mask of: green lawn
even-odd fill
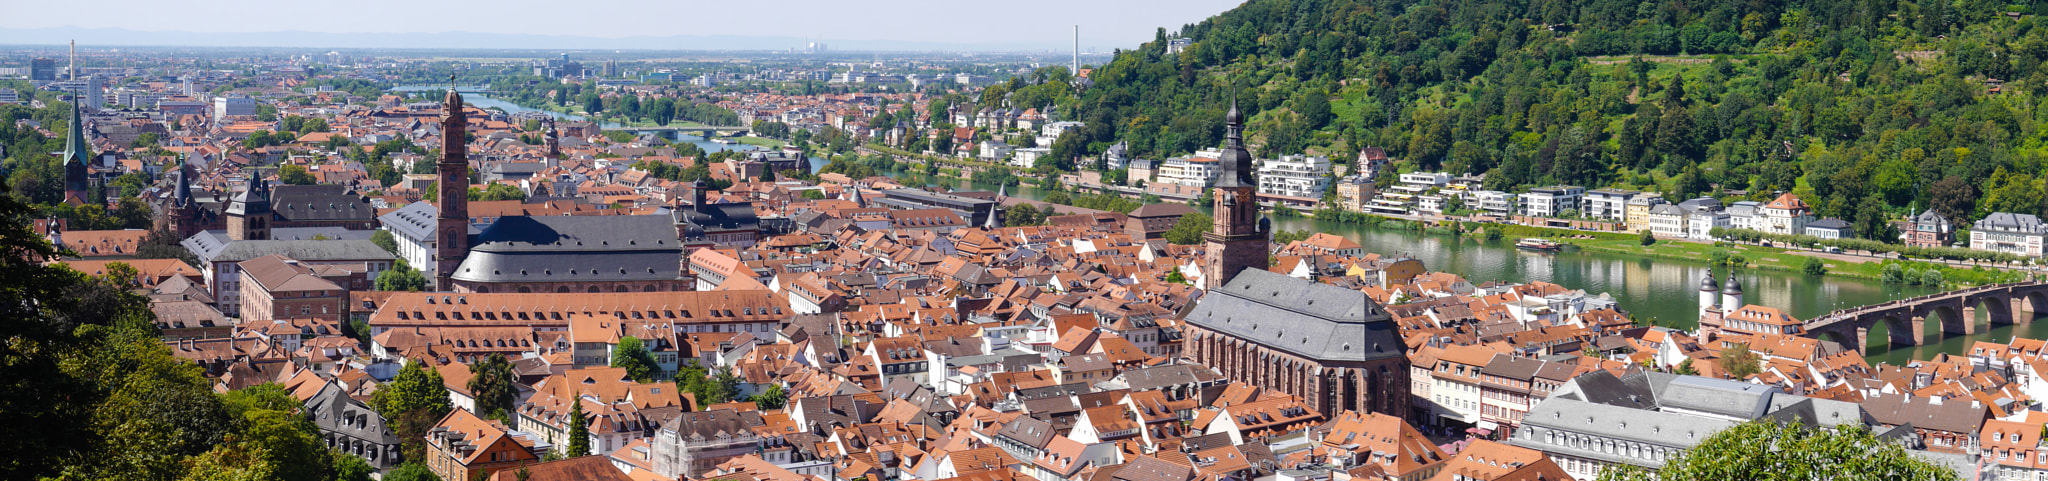
[[[1710,244],[1676,241],[1660,241],[1650,246],[1643,246],[1636,240],[1592,240],[1575,239],[1566,241],[1585,250],[1651,257],[1708,262],[1716,250],[1744,257],[1751,268],[1801,272],[1805,259],[1804,252],[1776,248],[1747,245],[1732,245],[1720,247]],[[1881,274],[1881,268],[1874,262],[1861,263],[1832,260],[1827,260],[1829,267],[1829,275],[1877,279]]]
[[[786,142],[769,138],[747,136],[749,137],[738,137],[736,138],[741,144],[758,146],[766,148],[779,148],[786,144]]]

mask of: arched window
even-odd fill
[[[586,289],[588,293],[597,293],[601,292],[598,286],[590,286]]]

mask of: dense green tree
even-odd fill
[[[424,433],[453,409],[443,377],[435,370],[416,360],[409,360],[391,381],[383,384],[372,397],[370,405],[391,424],[393,433],[404,441],[401,447],[402,459],[414,460],[423,458],[425,452]]]
[[[395,264],[392,268],[384,271],[378,275],[374,282],[374,290],[385,291],[407,291],[416,292],[424,290],[427,286],[427,281],[423,275],[400,259]]]
[[[486,416],[510,419],[514,409],[518,393],[511,364],[502,353],[494,353],[470,364],[469,369],[472,375],[466,386],[470,391],[476,401],[477,411]]]
[[[425,465],[417,461],[410,461],[393,469],[382,477],[382,481],[443,481],[432,470]]]
[[[1031,204],[1024,203],[1008,208],[1003,214],[1002,225],[1012,227],[1037,225],[1043,222],[1046,216]]]
[[[1759,373],[1761,368],[1759,364],[1761,358],[1756,353],[1752,352],[1746,344],[1737,344],[1723,350],[1720,355],[1720,367],[1734,379],[1740,380],[1746,378],[1750,375]]]
[[[771,384],[753,397],[757,408],[765,411],[782,409],[787,399],[787,394],[779,384]]]
[[[571,402],[571,408],[567,443],[565,457],[572,458],[592,455],[590,445],[590,436],[588,428],[588,420],[580,402]]]
[[[503,184],[492,184],[486,189],[481,190],[474,188],[468,189],[468,197],[473,201],[525,200],[527,194],[519,188]]]
[[[439,415],[452,409],[442,376],[435,370],[416,360],[409,360],[391,381],[382,385],[372,397],[371,405],[388,418],[395,418],[398,414],[415,410],[427,410]]]
[[[626,369],[629,376],[640,382],[651,382],[661,371],[660,366],[642,340],[633,336],[625,336],[620,338],[612,353],[611,367],[622,368]]]
[[[1806,256],[1802,264],[1802,272],[1807,275],[1815,276],[1824,275],[1828,272],[1827,268],[1823,260],[1818,257],[1812,256]]]
[[[398,246],[393,235],[390,231],[381,229],[373,232],[370,239],[374,244],[390,253],[396,255],[398,252]]]
[[[1168,242],[1179,245],[1193,245],[1202,243],[1202,234],[1210,230],[1214,221],[1209,215],[1200,213],[1193,213],[1182,217],[1163,235]]]
[[[331,464],[334,470],[334,481],[372,481],[371,475],[375,473],[376,469],[370,465],[363,458],[337,450],[330,450]]]

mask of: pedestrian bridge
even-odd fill
[[[1931,337],[1935,340],[1952,335],[1969,335],[1991,327],[2030,323],[2036,313],[2048,312],[2048,282],[2018,282],[1982,286],[1891,301],[1885,303],[1838,310],[1804,321],[1803,328],[1804,336],[1854,345],[1859,354],[1867,351],[1869,330],[1883,322],[1890,346],[1895,347],[1920,345]],[[1988,312],[1988,325],[1981,326],[1975,320],[1978,309]],[[1937,322],[1941,329],[1937,335],[1927,336],[1928,322]]]

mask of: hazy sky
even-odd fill
[[[968,0],[733,0],[729,1],[587,0],[354,0],[322,2],[261,0],[202,0],[194,2],[166,2],[154,0],[0,0],[0,30],[67,27],[210,33],[296,31],[340,33],[426,33],[459,32],[540,34],[606,38],[684,35],[723,35],[981,44],[1017,44],[1064,48],[1071,40],[1073,24],[1082,26],[1081,49],[1128,48],[1152,38],[1155,27],[1176,28],[1235,7],[1237,0],[1040,0],[999,2]]]

